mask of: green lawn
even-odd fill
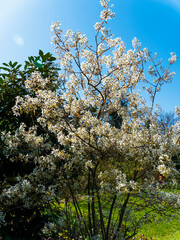
[[[138,235],[144,234],[147,238],[149,240],[151,236],[154,240],[180,240],[180,213],[179,215],[179,219],[174,220],[168,219],[170,220],[165,220],[158,223],[151,223],[143,226],[143,228]],[[177,191],[180,195],[180,190],[178,190]]]
[[[143,239],[146,239],[147,237],[147,240],[153,239],[154,240],[180,240],[180,213],[179,215],[179,219],[175,219],[163,220],[157,222],[153,222],[148,224],[144,224],[142,227],[142,229],[137,235],[137,240],[141,239],[140,238],[140,235],[144,234],[146,238]],[[84,216],[87,217],[87,199],[82,198],[80,205]],[[75,212],[74,206],[70,204],[72,212]],[[180,193],[180,190],[177,190],[178,193]],[[108,208],[109,210],[109,205]]]
[[[159,223],[153,223],[145,225],[138,235],[140,235],[143,233],[147,238],[149,240],[151,236],[154,240],[180,240],[180,221],[178,220],[170,220],[168,221],[166,220]]]

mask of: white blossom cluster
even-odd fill
[[[169,63],[172,64],[176,62],[177,58],[176,54],[173,52],[169,53],[171,54],[171,58],[168,59]]]

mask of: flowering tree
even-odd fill
[[[130,239],[137,233],[138,229],[143,222],[150,220],[159,212],[164,217],[174,213],[180,207],[180,196],[173,191],[176,185],[176,177],[178,173],[171,159],[178,153],[179,121],[162,134],[159,118],[159,111],[154,111],[155,97],[165,82],[170,83],[175,73],[170,73],[169,68],[165,69],[157,59],[156,55],[152,56],[148,49],[142,49],[139,41],[135,38],[133,42],[133,49],[126,50],[124,42],[119,38],[114,38],[106,27],[107,20],[115,17],[106,0],[100,0],[103,9],[100,22],[95,24],[95,44],[91,47],[86,36],[79,31],[74,33],[69,29],[64,36],[59,22],[52,24],[52,30],[55,35],[52,40],[56,47],[56,52],[60,61],[60,66],[63,72],[59,77],[67,82],[65,91],[61,96],[55,91],[48,89],[49,79],[43,79],[38,73],[34,73],[31,78],[26,81],[26,88],[30,91],[34,92],[34,96],[17,97],[15,106],[13,108],[14,114],[18,116],[25,112],[34,115],[38,114],[38,118],[30,128],[23,123],[14,135],[7,134],[3,137],[6,144],[5,152],[13,161],[32,162],[34,167],[28,174],[18,176],[16,185],[8,185],[4,182],[0,200],[2,206],[5,201],[7,206],[21,202],[21,208],[29,209],[33,206],[46,206],[54,218],[49,218],[42,231],[45,235],[62,239],[66,238],[71,239]],[[150,94],[151,103],[148,107],[138,91],[139,84],[143,84],[143,89]],[[176,61],[176,55],[171,52],[170,66]],[[145,76],[145,67],[149,67],[149,78]],[[5,223],[5,216],[2,211],[1,223]],[[159,181],[161,175],[164,179],[163,185]],[[171,192],[164,191],[167,187]]]

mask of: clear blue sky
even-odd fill
[[[0,66],[2,62],[17,61],[22,63],[26,60],[28,56],[37,55],[40,48],[45,52],[49,51],[54,54],[54,46],[50,44],[51,39],[50,26],[53,22],[59,20],[62,24],[63,30],[71,29],[75,30],[79,29],[88,36],[91,40],[94,32],[93,26],[99,19],[101,8],[99,0],[1,0],[0,4]],[[173,111],[175,106],[180,106],[180,95],[179,91],[180,87],[180,0],[111,0],[111,3],[114,4],[114,10],[116,14],[115,19],[110,21],[109,25],[112,29],[112,32],[118,37],[120,36],[127,46],[127,49],[131,47],[131,41],[136,36],[141,42],[143,47],[147,47],[152,52],[157,52],[159,57],[163,58],[165,66],[166,65],[171,52],[175,52],[179,58],[176,63],[172,68],[176,73],[173,83],[166,85],[159,95],[157,100],[164,111]]]

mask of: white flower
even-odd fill
[[[172,64],[176,62],[177,58],[176,54],[173,52],[169,53],[171,54],[171,56],[168,60],[170,65],[171,64]]]
[[[138,48],[141,47],[141,44],[139,40],[135,37],[132,41],[132,44],[134,48]]]
[[[55,23],[53,22],[50,28],[52,33],[53,32],[55,31],[55,29],[59,30],[60,29],[60,25],[61,25],[59,21],[58,21]]]
[[[100,3],[102,7],[107,7],[108,5],[108,1],[110,0],[106,1],[108,0],[100,0]]]
[[[85,166],[87,169],[89,168],[93,169],[91,168],[94,168],[94,164],[93,164],[92,160],[88,160],[87,162],[86,160]]]
[[[165,163],[170,161],[170,159],[168,155],[166,154],[164,154],[159,157],[159,158],[161,162]]]
[[[101,29],[102,25],[102,23],[101,22],[97,22],[94,26],[95,30],[98,31]]]
[[[157,167],[158,170],[162,175],[167,176],[169,172],[169,168],[168,170],[164,164],[162,164]]]
[[[106,21],[106,20],[114,18],[115,14],[116,13],[114,13],[108,8],[102,11],[101,12],[100,17],[102,21]]]

